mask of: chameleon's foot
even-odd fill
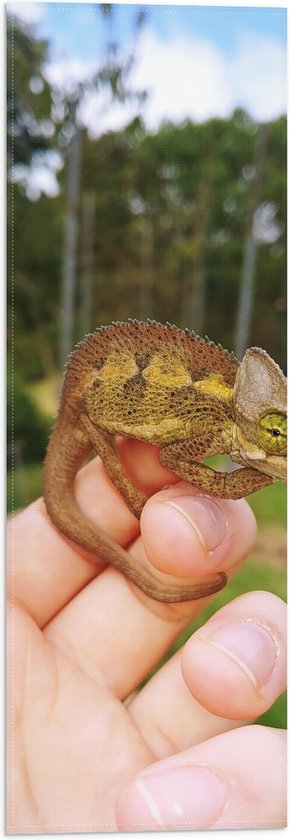
[[[134,485],[121,463],[118,450],[113,435],[95,426],[87,415],[83,413],[80,418],[81,426],[88,435],[93,447],[102,460],[105,470],[107,474],[121,494],[125,501],[127,506],[136,518],[140,518],[142,510],[148,498],[139,490]]]
[[[148,498],[147,496],[140,491],[137,491],[135,487],[133,497],[129,496],[122,492],[123,497],[125,498],[126,503],[130,510],[137,519],[140,519],[141,514],[144,506]]]

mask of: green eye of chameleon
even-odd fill
[[[257,435],[259,443],[265,452],[277,455],[285,455],[287,452],[287,419],[286,415],[279,413],[268,413],[259,420],[257,427]]]

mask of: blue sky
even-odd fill
[[[217,45],[224,53],[229,54],[235,49],[240,37],[269,36],[285,46],[286,42],[286,9],[282,8],[211,7],[199,6],[157,6],[127,5],[123,4],[113,6],[113,15],[115,32],[122,41],[132,30],[132,20],[137,9],[145,9],[147,14],[147,25],[163,40],[177,33],[208,39]],[[39,33],[49,37],[56,50],[82,58],[92,58],[102,42],[104,29],[97,4],[76,3],[64,4],[50,2],[34,5],[43,9],[43,18],[39,25]],[[20,4],[24,7],[32,4]]]
[[[193,6],[169,5],[113,4],[113,16],[115,32],[123,42],[132,30],[132,23],[136,10],[145,9],[147,17],[147,24],[163,41],[174,33],[181,33],[211,40],[225,53],[229,54],[235,49],[240,37],[269,36],[284,46],[286,42],[286,24],[287,10],[283,8],[223,6]],[[14,8],[25,19],[37,22],[37,32],[50,40],[52,48],[80,58],[93,56],[102,43],[105,30],[99,11],[99,3],[58,3],[51,2],[17,2],[13,4]]]
[[[144,8],[147,14],[146,21],[135,47],[136,61],[130,81],[131,89],[148,91],[148,99],[142,115],[149,130],[155,130],[164,119],[179,122],[188,118],[199,121],[215,116],[228,117],[237,106],[246,109],[252,118],[258,120],[274,119],[286,111],[286,8],[264,7],[152,5],[147,6],[116,4],[113,9],[111,34],[124,50],[128,50],[133,38],[133,21],[137,11]],[[50,46],[50,64],[47,71],[50,83],[66,87],[81,79],[86,80],[100,67],[107,29],[97,3],[16,2],[11,4],[19,17],[34,24],[39,35],[48,39]],[[120,128],[136,115],[131,102],[121,107],[99,95],[82,104],[81,119],[92,135],[109,129]]]
[[[113,6],[111,35],[120,46],[124,56],[134,47],[135,63],[129,81],[130,90],[147,90],[148,96],[141,114],[149,130],[156,131],[163,120],[179,123],[188,118],[200,122],[215,116],[226,118],[238,107],[244,108],[252,118],[258,121],[274,119],[286,112],[286,8],[246,7],[227,6],[133,5],[117,4]],[[108,30],[97,3],[55,3],[51,2],[16,2],[11,4],[16,15],[35,26],[35,32],[48,40],[50,49],[46,75],[51,84],[69,91],[79,81],[88,81],[102,65],[105,41],[108,37]],[[136,105],[131,100],[122,105],[111,101],[109,93],[101,90],[83,99],[79,119],[94,137],[106,130],[121,128],[136,116]],[[146,20],[137,41],[133,42],[133,23],[137,11],[146,10]]]

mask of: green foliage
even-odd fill
[[[147,134],[140,120],[136,120],[122,132],[111,132],[93,141],[82,135],[81,204],[83,192],[93,194],[95,210],[92,245],[90,330],[112,320],[149,316],[200,331],[233,350],[244,246],[252,197],[252,172],[256,142],[254,126],[239,112],[227,120],[211,120],[201,126],[188,122],[180,126],[165,125],[154,135]],[[63,194],[51,200],[45,197],[33,203],[15,185],[14,201],[15,362],[23,367],[25,378],[48,376],[58,364],[64,206]],[[284,369],[286,363],[285,284],[286,187],[284,162],[285,120],[280,119],[270,125],[268,132],[270,155],[266,160],[262,201],[273,206],[280,233],[277,244],[263,243],[258,248],[253,314],[250,342],[265,347]],[[78,309],[81,299],[85,232],[80,211],[76,287],[75,339],[80,339]],[[150,283],[150,312],[142,311],[142,289]],[[197,282],[203,300],[204,318],[202,324],[198,322]],[[8,201],[8,259],[11,251],[11,211],[9,194]],[[150,231],[149,251],[144,253],[143,241],[145,225]]]
[[[15,186],[14,190],[13,241],[12,236],[11,192],[8,197],[8,254],[9,272],[11,281],[8,287],[8,306],[9,320],[8,327],[9,349],[11,345],[11,331],[10,324],[12,299],[11,254],[12,248],[14,253],[14,270],[13,275],[14,297],[14,362],[16,370],[21,370],[23,379],[40,378],[49,374],[57,365],[58,345],[59,297],[61,266],[60,260],[62,231],[62,196],[52,200],[43,195],[37,203],[30,202]]]
[[[13,134],[13,163],[29,164],[34,153],[46,151],[50,145],[50,130],[53,135],[53,122],[48,126],[47,120],[50,120],[51,98],[51,92],[43,74],[43,65],[47,55],[47,43],[35,38],[30,28],[8,13],[7,20],[7,120],[8,142],[8,164],[10,168],[12,145],[12,132]]]
[[[205,314],[203,331],[229,348],[233,347],[244,246],[252,200],[253,177],[257,138],[256,127],[243,111],[237,111],[229,120],[213,119],[201,126],[187,122],[180,126],[163,125],[156,134],[148,136],[140,120],[136,120],[122,132],[111,132],[93,141],[86,140],[83,151],[83,188],[94,193],[96,205],[96,224],[94,233],[95,293],[92,315],[92,329],[111,314],[114,319],[142,315],[140,308],[140,284],[145,269],[142,253],[142,231],[144,223],[150,225],[152,237],[151,270],[153,310],[150,314],[162,321],[167,320],[196,329],[194,298],[195,279],[201,267],[204,286]],[[268,149],[261,200],[274,206],[280,233],[277,246],[261,243],[258,252],[256,286],[252,328],[252,343],[263,345],[281,364],[285,364],[285,325],[284,321],[285,277],[285,170],[283,165],[285,142],[285,119],[279,119],[268,127]]]
[[[10,466],[12,462],[16,466],[24,462],[35,463],[43,459],[46,450],[49,432],[49,423],[45,417],[40,413],[21,380],[18,374],[14,374],[13,381],[13,389],[11,379],[8,385],[7,420],[8,432],[8,462]],[[13,425],[13,436],[12,433],[12,423]]]

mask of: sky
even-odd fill
[[[162,121],[168,120],[178,124],[187,119],[199,122],[215,117],[227,118],[238,107],[243,107],[254,121],[265,121],[277,118],[286,111],[286,9],[275,7],[233,6],[154,5],[114,4],[111,34],[118,44],[123,55],[127,55],[134,44],[135,64],[129,82],[131,90],[145,90],[149,93],[141,112],[148,131],[157,131]],[[10,2],[8,8],[23,21],[33,26],[35,34],[49,41],[49,61],[46,68],[47,79],[53,84],[68,89],[78,80],[88,80],[101,65],[108,32],[97,3],[56,3],[51,2]],[[87,127],[90,136],[95,137],[108,130],[118,130],[130,122],[139,111],[134,100],[122,105],[112,102],[108,94],[103,92],[85,96],[79,114],[79,121]],[[147,18],[135,42],[134,38],[134,23],[136,12],[145,8]]]
[[[277,117],[286,111],[286,8],[279,8],[223,6],[219,7],[154,5],[147,6],[118,4],[113,6],[113,35],[126,52],[133,41],[133,20],[137,9],[146,8],[146,22],[135,46],[136,64],[131,79],[131,86],[136,89],[148,89],[149,95],[143,114],[148,130],[156,130],[164,118],[179,122],[187,118],[199,121],[215,116],[226,117],[238,106],[244,107],[255,120],[265,120]],[[50,41],[50,60],[49,77],[54,83],[77,78],[87,78],[100,63],[107,31],[97,4],[79,3],[55,3],[50,1],[45,3],[12,3],[15,13],[24,20],[34,22],[36,32]],[[135,105],[124,107],[113,106],[98,100],[90,100],[83,110],[82,119],[89,126],[91,134],[95,135],[109,128],[120,128],[134,116]]]

